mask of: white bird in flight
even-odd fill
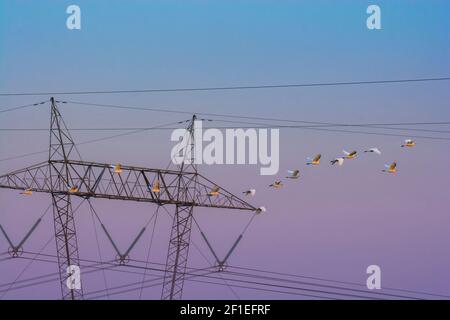
[[[113,165],[109,166],[113,169],[114,169],[114,172],[119,174],[122,173],[123,169],[122,171],[122,167],[121,164],[115,164],[117,165]]]
[[[331,161],[332,166],[333,165],[338,164],[340,166],[342,166],[344,162],[345,159],[342,157],[338,157],[340,158],[337,158]]]
[[[406,147],[410,148],[415,146],[416,144],[417,143],[413,140],[411,139],[407,139],[403,142],[405,143],[400,146],[402,147]]]
[[[68,187],[69,193],[77,193],[78,191],[78,187],[79,186],[75,185],[71,187],[70,186]]]
[[[289,170],[287,171],[289,175],[285,178],[292,179],[298,179],[300,176],[300,171],[298,170]]]
[[[149,187],[151,187],[151,191],[155,193],[159,193],[160,191],[160,184],[159,180],[155,180],[152,186]]]
[[[367,152],[371,153],[375,153],[379,155],[381,155],[381,152],[378,148],[374,147],[375,148],[370,148],[370,149],[363,151],[367,153]]]
[[[257,215],[258,214],[266,212],[266,208],[264,206],[262,206],[260,207],[256,210]]]
[[[220,188],[218,186],[214,186],[216,187],[213,187],[211,191],[208,194],[208,196],[212,197],[214,196],[218,196],[219,194]]]
[[[345,150],[343,150],[343,152],[345,155],[345,157],[343,158],[348,159],[352,159],[356,157],[357,155],[357,151],[348,152]]]
[[[250,189],[243,192],[243,194],[247,196],[254,196],[256,194],[256,190],[254,189]]]
[[[270,185],[268,186],[271,187],[272,187],[276,189],[280,189],[283,185],[281,181],[282,180],[278,180],[276,181]]]
[[[310,165],[318,165],[320,164],[321,154],[317,154],[314,158],[310,158],[309,156],[307,159],[307,163],[305,164]]]
[[[23,192],[20,193],[23,195],[31,195],[33,194],[33,190],[30,188],[25,189]]]
[[[393,164],[387,165],[386,163],[385,168],[387,169],[382,170],[382,172],[391,173],[396,173],[397,171],[397,163],[395,162],[391,163]]]

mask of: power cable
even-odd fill
[[[84,141],[77,144],[78,146],[83,145],[99,142],[113,139],[121,137],[135,134],[151,130],[152,129],[157,127],[161,127],[169,125],[172,125],[179,122],[172,122],[170,123],[157,126],[143,129],[135,130],[134,131],[120,134],[113,135],[106,137],[95,139]],[[47,150],[39,150],[41,151],[37,151],[10,157],[0,159],[0,162],[11,160],[13,160],[39,154],[47,153],[49,151]]]
[[[4,113],[14,111],[31,107],[38,106],[44,104],[48,102],[48,100],[44,101],[39,102],[19,106],[11,107],[6,107],[8,109],[0,110],[0,113]],[[5,108],[4,107],[0,107],[3,108]]]
[[[151,236],[149,243],[149,247],[147,253],[145,267],[149,266],[148,265],[148,262],[150,258],[150,254],[153,242],[156,226],[158,215],[159,210],[160,206],[158,206],[155,215],[156,213],[156,215],[153,226]],[[147,275],[147,270],[145,270],[143,275],[142,282],[143,284],[145,280]],[[139,299],[143,298],[142,297],[143,289],[143,285],[139,293]]]
[[[149,89],[112,90],[80,91],[29,92],[6,92],[0,93],[0,96],[30,96],[53,95],[81,95],[104,94],[116,94],[139,93],[177,92],[214,91],[246,90],[263,89],[295,88],[308,87],[319,87],[342,86],[367,85],[382,84],[407,83],[432,82],[442,81],[446,81],[450,80],[450,77],[428,77],[426,78],[415,78],[393,79],[380,80],[358,81],[325,82],[307,83],[274,84],[260,85],[223,86],[209,87],[196,87]]]

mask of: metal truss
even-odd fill
[[[193,206],[181,206],[177,205],[175,215],[174,215],[167,257],[166,266],[163,284],[163,288],[161,298],[164,300],[178,300],[182,298],[182,293],[188,257],[192,222]]]
[[[53,193],[52,195],[55,235],[58,262],[61,286],[61,291],[63,300],[67,299],[76,300],[83,298],[83,294],[82,285],[78,289],[76,286],[67,284],[70,274],[72,266],[80,266],[78,250],[78,245],[70,195]]]
[[[173,170],[155,169],[127,166],[121,166],[121,172],[117,174],[115,166],[110,164],[71,160],[52,160],[0,176],[0,188],[23,190],[34,192],[55,193],[73,195],[85,198],[97,198],[156,203],[160,205],[171,204],[176,205],[245,210],[254,211],[258,209],[234,195],[202,175],[196,172],[182,172]],[[211,190],[217,187],[221,190],[215,195],[211,195]],[[51,180],[49,172],[55,172]],[[62,164],[65,172],[60,172]],[[178,185],[184,186],[180,191]],[[155,189],[156,184],[160,186]]]

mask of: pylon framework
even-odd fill
[[[188,256],[191,230],[192,222],[193,206],[181,206],[177,205],[172,225],[168,251],[162,292],[161,296],[162,300],[173,300],[181,299]]]
[[[184,278],[187,264],[193,213],[193,206],[186,206],[176,205],[176,209],[172,225],[168,249],[161,299],[164,300],[181,299],[184,282]],[[185,161],[189,157],[188,166],[195,172],[197,172],[197,167],[195,164],[194,125],[195,127],[196,116],[194,115],[188,129],[189,137],[188,144],[182,153]],[[178,188],[178,198],[188,192],[188,188],[179,181]],[[182,162],[179,166],[181,174],[186,170],[185,165],[186,161]]]
[[[51,98],[50,144],[48,161],[44,162],[0,176],[0,188],[23,190],[30,194],[34,192],[49,193],[52,199],[54,219],[54,228],[62,295],[62,299],[83,299],[83,291],[67,284],[69,266],[80,266],[76,230],[71,201],[71,197],[94,198],[154,203],[158,205],[175,205],[175,212],[169,244],[161,299],[181,299],[188,256],[193,212],[194,207],[218,208],[251,211],[256,212],[258,209],[197,172],[196,166],[185,167],[183,162],[178,170],[159,169],[91,162],[81,160],[73,160],[71,156],[76,147],[68,129],[59,111],[55,100]],[[214,188],[220,188],[220,192],[212,197],[209,192]],[[195,116],[188,129],[192,137]],[[190,147],[193,152],[193,138]]]

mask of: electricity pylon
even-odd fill
[[[75,145],[57,107],[52,97],[51,102],[50,142],[49,149],[49,172],[48,174],[53,207],[54,228],[62,296],[62,300],[69,299],[83,299],[83,290],[81,284],[78,288],[71,285],[67,285],[67,277],[72,265],[79,266],[79,257],[75,223],[73,213],[71,199],[71,194],[67,192],[72,188],[67,182],[71,180],[71,173],[68,162]],[[61,192],[65,186],[66,192]]]
[[[158,169],[103,163],[89,162],[81,160],[73,160],[71,156],[76,147],[59,111],[55,100],[51,98],[50,144],[48,161],[44,162],[0,176],[0,188],[23,190],[30,196],[33,192],[49,193],[52,198],[56,244],[62,294],[62,299],[83,299],[83,290],[67,286],[68,266],[80,266],[74,216],[70,197],[77,196],[85,199],[94,198],[154,203],[158,205],[175,205],[175,212],[168,252],[162,295],[162,299],[181,299],[189,248],[193,208],[198,207],[231,209],[258,212],[258,209],[197,172],[195,165],[185,166],[183,162],[178,170]],[[195,115],[189,127],[189,131],[192,137]],[[210,190],[220,188],[220,192],[211,197]],[[190,145],[192,157],[194,147],[192,138]]]
[[[191,229],[192,225],[193,205],[186,206],[176,205],[176,211],[173,220],[166,262],[165,272],[161,297],[162,300],[181,299],[184,282],[184,278],[187,264],[190,240]],[[186,171],[186,165],[192,168],[193,172],[197,172],[197,168],[195,162],[195,142],[194,131],[196,116],[194,115],[188,129],[189,139],[186,148],[181,151],[183,155],[183,160],[180,165],[180,174]],[[178,184],[178,198],[188,191],[185,185]],[[198,182],[194,180],[194,186]],[[193,192],[197,192],[195,186]]]

